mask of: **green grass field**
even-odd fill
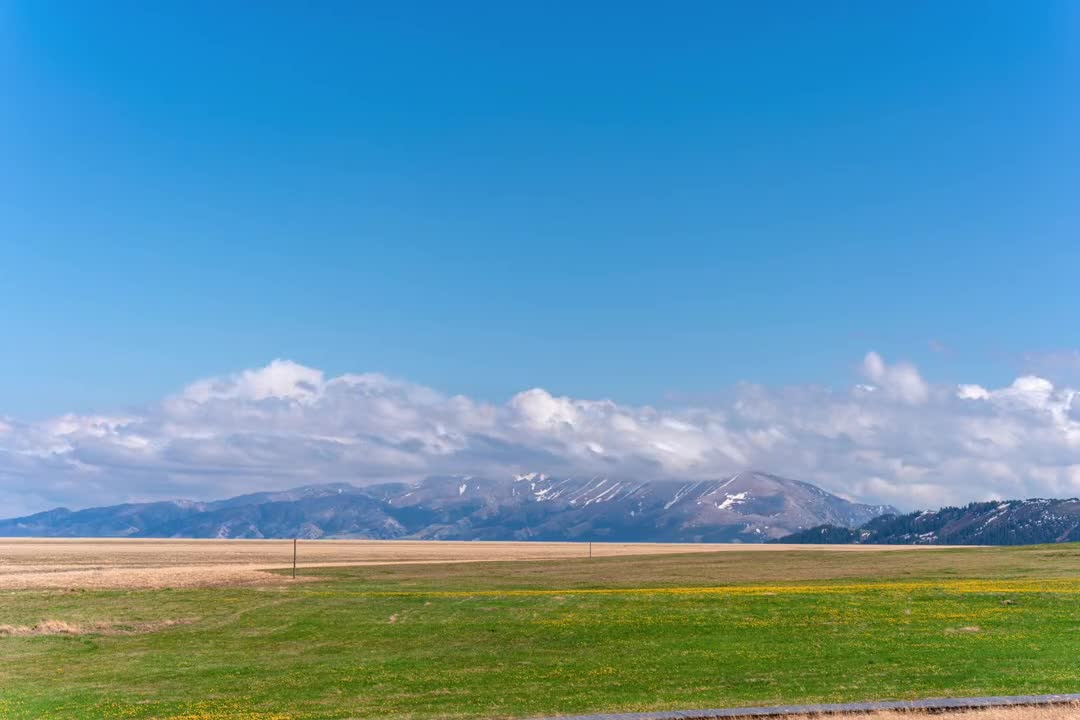
[[[29,627],[48,618],[90,631],[72,635],[0,636],[0,718],[493,718],[573,713],[997,694],[1080,692],[1080,545],[1050,547],[899,552],[748,552],[541,562],[346,568],[307,571],[318,579],[263,587],[174,590],[8,592],[0,596],[0,624]]]

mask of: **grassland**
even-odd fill
[[[919,552],[754,551],[504,562],[304,568],[302,583],[283,577],[262,585],[179,589],[7,590],[0,595],[0,716],[19,718],[437,718],[517,717],[571,713],[973,695],[1080,692],[1080,545],[1031,548],[989,548]]]

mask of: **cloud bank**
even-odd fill
[[[329,378],[317,369],[282,360],[229,376],[200,380],[141,412],[111,415],[66,415],[34,424],[0,416],[0,518],[61,506],[75,507],[178,497],[205,499],[316,482],[414,480],[430,474],[465,473],[497,477],[527,471],[654,478],[713,478],[752,467],[815,483],[850,498],[916,508],[989,498],[1080,495],[1080,392],[1027,375],[1002,388],[932,385],[911,364],[889,362],[872,351],[863,359],[860,382],[840,390],[814,386],[775,388],[740,383],[721,401],[664,409],[558,396],[539,388],[522,391],[503,404],[486,403],[378,374],[347,374]]]

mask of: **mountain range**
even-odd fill
[[[775,541],[785,543],[902,544],[1004,545],[1045,543],[1080,542],[1080,499],[1036,499],[971,503],[963,507],[951,507],[899,515],[883,515],[872,519],[858,528],[833,524],[825,524],[780,538]]]
[[[503,479],[487,479],[468,476],[434,476],[415,484],[393,483],[359,487],[341,483],[309,486],[281,492],[255,493],[213,502],[177,501],[127,504],[74,511],[62,508],[0,522],[0,536],[236,538],[326,537],[384,539],[399,538],[458,540],[559,540],[709,542],[764,542],[817,526],[856,528],[879,516],[898,512],[889,506],[852,503],[814,485],[760,472],[746,471],[717,481],[634,481],[605,478],[570,478],[531,473]]]

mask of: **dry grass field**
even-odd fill
[[[67,588],[106,589],[248,585],[280,581],[280,577],[265,571],[292,567],[292,540],[57,539],[0,539],[0,590]],[[587,557],[590,551],[587,543],[384,541],[347,540],[300,541],[297,567],[306,568],[317,567],[570,559]],[[719,545],[646,543],[593,543],[591,551],[595,558],[683,553],[809,551],[824,549],[840,553],[912,549],[908,547],[781,545]]]

